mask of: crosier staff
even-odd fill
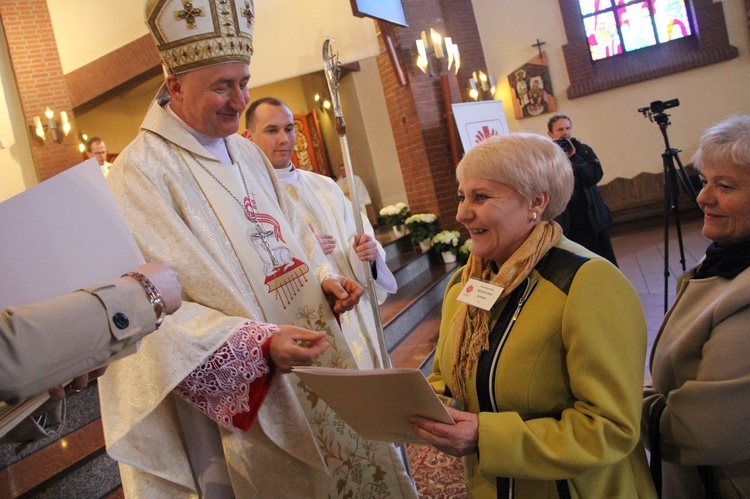
[[[322,52],[324,70],[335,114],[335,126],[339,137],[349,189],[353,212],[360,215],[354,217],[357,231],[361,236],[364,232],[357,192],[354,182],[354,178],[346,133],[346,126],[341,107],[338,89],[340,72],[338,53],[334,53],[332,46],[334,39],[329,36],[324,42]],[[363,265],[367,282],[365,287],[371,306],[381,357],[381,367],[388,370],[392,367],[386,344],[377,300],[375,292],[375,285],[370,265]],[[405,444],[400,444],[399,448],[407,473],[411,476],[407,450]]]
[[[332,46],[334,41],[332,37],[328,37],[323,44],[322,54],[324,69],[335,115],[335,126],[338,133],[349,187],[350,197],[354,213],[360,215],[354,217],[356,225],[357,234],[363,234],[364,232],[357,192],[355,185],[346,131],[346,126],[341,107],[338,89],[340,72],[338,53],[334,53]],[[371,305],[381,356],[381,367],[386,368],[392,367],[386,344],[375,291],[375,286],[370,265],[363,265],[366,278],[366,290]]]

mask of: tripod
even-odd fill
[[[679,188],[678,179],[693,202],[698,206],[696,199],[697,195],[688,175],[679,157],[679,150],[670,146],[667,129],[670,124],[668,113],[660,112],[652,116],[653,120],[658,124],[665,143],[665,150],[661,155],[663,160],[664,194],[664,313],[668,311],[669,252],[669,233],[670,213],[674,214],[682,271],[686,270],[684,250],[678,204]]]

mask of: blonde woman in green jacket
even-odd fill
[[[449,454],[464,457],[467,489],[471,497],[555,498],[656,497],[643,448],[639,443],[640,401],[647,340],[645,319],[637,295],[622,274],[609,262],[565,238],[554,218],[564,209],[573,189],[573,174],[565,154],[550,139],[534,134],[511,134],[484,141],[469,151],[457,168],[459,202],[457,217],[472,237],[472,254],[466,266],[456,274],[446,291],[439,339],[430,381],[435,390],[466,410],[448,409],[457,424],[449,425],[414,417],[414,430],[432,445]],[[485,299],[494,293],[499,295],[496,301]]]

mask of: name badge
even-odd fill
[[[486,311],[489,311],[495,303],[504,289],[503,287],[471,277],[457,298],[458,301],[477,307]]]

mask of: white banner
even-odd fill
[[[490,137],[510,133],[506,118],[503,112],[502,101],[498,100],[490,100],[466,103],[453,103],[452,107],[458,132],[465,152],[480,142]]]

